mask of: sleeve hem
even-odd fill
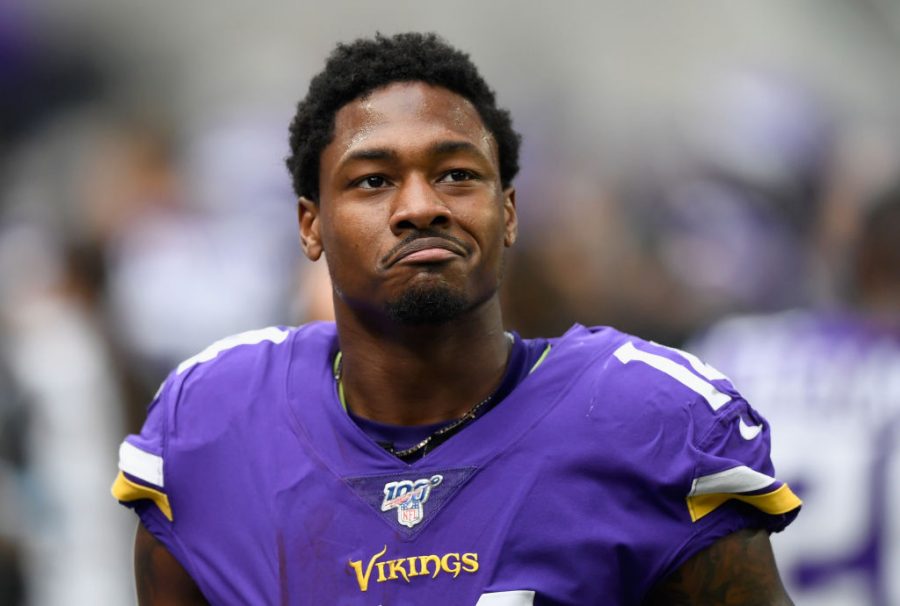
[[[160,516],[161,512],[146,501],[134,503],[133,508],[144,528],[154,536],[184,568],[187,573],[194,581],[207,600],[209,595],[205,589],[205,584],[193,565],[189,556],[167,522],[163,521]]]
[[[712,545],[715,541],[735,532],[747,529],[762,529],[770,533],[779,532],[792,522],[799,512],[799,505],[785,513],[770,515],[740,501],[730,500],[715,511],[716,515],[710,515],[696,525],[702,526],[679,547],[669,564],[662,572],[656,582],[666,578],[693,556]]]

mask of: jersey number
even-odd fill
[[[664,373],[704,398],[714,412],[731,400],[733,396],[721,391],[710,382],[714,380],[729,380],[726,376],[711,366],[703,362],[692,354],[672,348],[666,348],[675,353],[686,361],[694,371],[705,378],[699,377],[684,365],[666,357],[638,349],[629,341],[622,345],[614,352],[614,356],[623,363],[642,362]]]

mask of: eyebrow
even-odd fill
[[[363,149],[350,152],[342,159],[341,163],[344,164],[354,161],[374,161],[391,159],[395,159],[399,156],[394,150],[383,148],[374,148],[372,149]]]
[[[473,144],[467,141],[440,141],[427,150],[434,155],[450,155],[454,153],[461,152],[473,153],[480,156],[483,155],[482,150]]]
[[[341,160],[341,164],[345,164],[356,161],[372,161],[395,160],[400,156],[395,150],[388,148],[370,148],[355,150],[350,152]],[[461,152],[483,156],[482,150],[475,145],[467,141],[440,141],[429,147],[426,153],[435,156],[445,156]]]

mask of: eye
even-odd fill
[[[370,175],[361,179],[357,182],[357,186],[363,189],[376,189],[384,187],[388,184],[387,180],[383,176],[377,175]]]
[[[447,183],[448,182],[462,182],[471,180],[476,178],[476,175],[470,171],[462,169],[455,169],[448,172],[439,179],[439,182]]]

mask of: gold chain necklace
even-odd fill
[[[421,452],[423,456],[430,444],[438,445],[447,439],[466,424],[474,420],[485,406],[493,400],[499,390],[499,386],[491,394],[476,404],[462,416],[432,433],[419,442],[409,448],[398,450],[391,444],[381,444],[388,452],[403,460]],[[343,407],[347,410],[342,381],[342,351],[337,352],[333,367],[334,378],[337,383],[339,398]],[[511,333],[505,332],[510,348],[514,342],[514,338]]]

